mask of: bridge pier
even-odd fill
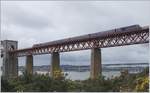
[[[18,42],[17,41],[7,40],[3,40],[5,41],[1,41],[2,47],[3,45],[2,53],[3,57],[2,55],[3,62],[2,65],[3,63],[2,70],[2,76],[5,78],[16,78],[18,75],[18,59],[16,54],[10,54],[9,51],[14,50],[16,50],[18,47]]]
[[[27,57],[26,55],[26,68],[27,74],[31,74],[32,76],[33,72],[33,56],[32,55],[28,55]]]
[[[95,48],[91,50],[91,63],[90,76],[91,79],[96,79],[100,74],[101,76],[102,70],[101,57],[101,49],[97,48]]]
[[[10,63],[9,64],[9,77],[12,78],[17,78],[18,76],[18,57],[17,59],[16,55],[8,55],[10,56],[9,59]]]
[[[53,52],[51,56],[51,63],[50,74],[52,78],[55,78],[56,72],[56,71],[60,71],[60,60],[59,53],[57,52]]]

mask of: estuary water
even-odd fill
[[[66,78],[73,80],[84,80],[89,78],[90,76],[90,72],[89,71],[85,72],[64,72],[69,74],[68,75]],[[118,71],[111,71],[109,72],[102,72],[102,75],[106,77],[104,78],[112,78],[112,76],[119,76],[120,74],[120,72]]]
[[[90,72],[89,71],[83,72],[70,71],[68,72],[63,72],[69,74],[65,77],[68,79],[75,80],[84,80],[89,78],[90,76]],[[104,78],[111,78],[113,76],[114,77],[115,76],[119,76],[120,75],[120,71],[111,71],[107,72],[102,72],[102,75],[106,77]],[[45,74],[48,72],[44,71],[35,71],[39,74]],[[19,75],[23,74],[21,73],[23,72],[19,71]]]

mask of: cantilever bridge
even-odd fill
[[[18,75],[18,70],[17,65],[18,67],[18,62],[17,57],[26,56],[26,68],[27,72],[31,73],[32,75],[33,71],[33,55],[50,54],[52,54],[51,71],[51,76],[54,76],[54,72],[56,69],[60,69],[59,62],[60,64],[59,52],[65,52],[81,50],[92,49],[91,56],[91,78],[96,78],[101,71],[101,53],[100,48],[114,47],[119,46],[130,45],[137,44],[141,44],[148,43],[149,41],[149,27],[147,26],[142,27],[138,25],[133,25],[131,26],[123,27],[101,32],[74,37],[60,40],[49,42],[44,43],[36,44],[29,48],[21,49],[17,49],[17,42],[15,41],[10,41],[6,40],[2,41],[2,45],[4,46],[4,58],[3,62],[4,62],[3,68],[4,66],[3,72],[5,76],[14,76]]]

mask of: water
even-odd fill
[[[79,72],[72,71],[68,72],[63,72],[68,74],[66,78],[68,79],[75,80],[84,80],[89,78],[90,76],[90,72],[89,71],[83,72]],[[111,71],[107,72],[102,72],[102,75],[106,77],[104,78],[111,78],[113,76],[119,76],[120,75],[120,71]],[[45,74],[48,72],[44,71],[35,71],[39,74]],[[19,71],[19,75],[23,74],[21,73],[23,72]]]
[[[68,75],[66,78],[68,79],[75,80],[84,80],[89,78],[90,76],[90,72],[88,71],[86,72],[64,72],[69,74]],[[104,78],[111,78],[113,76],[119,76],[120,74],[120,72],[118,71],[111,71],[109,72],[102,72],[102,75],[106,77]]]

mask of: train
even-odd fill
[[[130,25],[132,26],[123,27],[119,28],[106,31],[102,32],[94,33],[80,36],[69,38],[58,40],[44,43],[36,44],[33,45],[34,49],[36,47],[40,47],[49,45],[53,45],[64,44],[65,43],[66,44],[67,43],[80,41],[94,38],[102,38],[108,36],[110,36],[116,34],[120,34],[132,31],[136,31],[141,29],[143,28],[138,25]]]

